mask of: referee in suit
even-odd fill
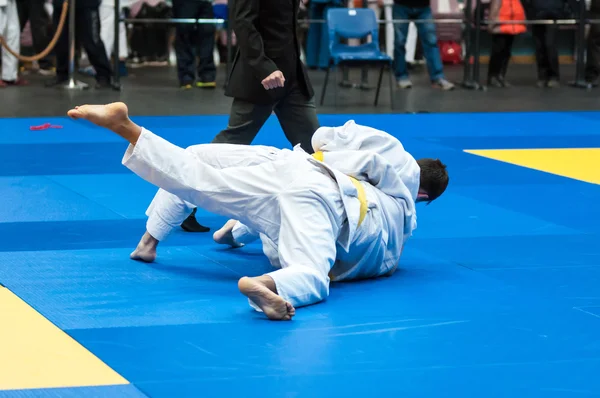
[[[305,151],[312,153],[311,138],[319,126],[314,99],[314,92],[305,67],[300,59],[300,47],[297,35],[297,22],[300,0],[234,0],[233,6],[230,2],[230,18],[238,43],[238,50],[234,59],[225,94],[233,99],[227,128],[222,131],[214,138],[213,143],[243,144],[249,145],[271,114],[275,112],[284,133],[293,146],[300,144]],[[198,232],[205,232],[209,230],[196,222],[195,212],[181,225],[184,230]]]

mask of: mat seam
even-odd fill
[[[84,195],[67,186],[62,183],[57,181],[50,175],[39,176],[44,178],[57,185],[64,189],[65,189],[75,194],[80,197],[85,199],[99,206],[124,219],[130,219],[110,208],[100,203],[95,200]]]

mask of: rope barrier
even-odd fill
[[[63,3],[62,10],[58,26],[56,31],[52,39],[45,50],[38,54],[33,56],[24,56],[18,53],[9,47],[6,42],[3,36],[0,36],[0,45],[6,49],[9,53],[18,59],[23,62],[32,62],[37,61],[45,57],[52,51],[56,44],[61,34],[65,24],[69,5],[68,0]]]

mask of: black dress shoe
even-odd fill
[[[504,76],[499,76],[498,79],[505,88],[512,87],[512,85],[508,82],[505,80]]]
[[[497,76],[493,76],[488,78],[488,86],[494,87],[497,88],[503,88],[505,87],[502,80],[498,77]]]
[[[198,222],[195,217],[196,212],[195,208],[192,213],[181,225],[182,229],[186,231],[187,232],[209,232],[210,228],[204,226],[198,223]]]
[[[98,90],[107,89],[113,88],[112,87],[110,80],[102,79],[98,79],[95,85],[95,89],[100,89]]]
[[[51,88],[49,87],[54,87],[67,84],[69,80],[67,79],[69,78],[57,77],[56,77],[45,82],[45,87]]]

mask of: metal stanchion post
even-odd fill
[[[476,0],[476,5],[475,26],[475,35],[474,52],[473,75],[473,79],[476,85],[476,89],[485,89],[480,83],[480,47],[481,29],[482,5],[481,0]]]
[[[115,8],[114,20],[115,19],[114,33],[113,56],[114,56],[113,67],[113,77],[114,75],[112,86],[114,90],[119,91],[121,90],[120,77],[120,67],[119,69],[120,61],[120,42],[119,38],[120,34],[121,14],[120,0],[114,0]]]
[[[75,19],[76,9],[75,0],[70,0],[69,7],[68,39],[69,41],[69,54],[68,77],[68,81],[64,88],[67,89],[75,89],[79,90],[88,88],[87,84],[80,81],[74,80],[75,66]]]
[[[467,0],[465,6],[465,48],[464,73],[462,85],[465,89],[476,90],[482,87],[473,78],[473,68],[470,62],[473,55],[472,32],[472,12],[473,14],[472,0]]]
[[[394,25],[392,21],[393,19],[393,10],[394,0],[384,0],[383,5],[384,10],[385,32],[386,53],[393,58],[394,56],[394,39],[395,41]]]
[[[226,76],[224,84],[224,88],[226,88],[228,84],[229,76],[231,71],[233,54],[232,53],[232,24],[233,18],[232,20],[233,1],[230,0],[228,3],[229,12],[228,13],[228,18],[226,22],[227,26],[226,32],[227,48],[227,57],[226,70],[227,68]]]
[[[227,50],[226,71],[227,69],[226,75],[225,84],[224,82],[225,88],[227,86],[232,65],[232,56],[233,58],[232,51],[233,53],[232,44],[232,30],[230,22],[228,20],[226,34],[227,46]]]
[[[466,0],[465,7],[465,28],[464,35],[465,51],[464,68],[463,81],[462,85],[466,88],[470,88],[472,80],[472,71],[470,61],[472,54],[471,36],[472,32],[472,0]]]
[[[571,82],[571,86],[578,88],[591,89],[593,84],[586,82],[585,77],[585,51],[586,43],[585,38],[586,16],[586,6],[584,0],[579,0],[579,20],[577,32],[576,46],[577,46],[576,74],[575,81]]]

